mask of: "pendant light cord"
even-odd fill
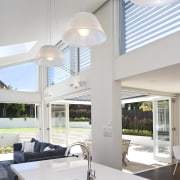
[[[51,22],[52,24],[51,19],[52,21],[51,13],[52,3],[51,5],[51,0],[49,0],[48,11],[47,15],[48,13],[48,19],[47,17],[48,21],[47,23],[48,27],[48,29],[49,39],[48,37],[49,41],[50,46],[52,42],[51,43],[52,39],[51,35],[52,37],[51,31]]]
[[[80,12],[84,12],[85,10],[85,8],[86,0],[79,0],[79,4]],[[83,1],[84,1],[84,2],[83,3]]]
[[[53,10],[54,14],[55,28],[55,36],[56,34],[55,39],[58,39],[58,32],[61,30],[58,30],[58,23],[57,19],[58,15],[57,17],[57,12],[58,12],[56,7],[55,4],[55,0],[53,0],[53,8],[54,12]],[[55,44],[55,46],[56,46],[56,45]]]
[[[80,12],[82,11],[82,5],[81,0],[79,0],[79,4]]]

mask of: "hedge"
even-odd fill
[[[145,130],[131,129],[123,129],[122,132],[122,134],[129,135],[135,135],[144,136],[148,136],[152,137],[153,136],[153,132],[151,131]]]

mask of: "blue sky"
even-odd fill
[[[34,63],[30,62],[32,63],[27,63],[14,66],[10,67],[8,67],[0,69],[0,80],[4,82],[7,86],[8,85],[12,86],[12,88],[18,90],[33,91],[37,91],[38,89],[38,66]]]

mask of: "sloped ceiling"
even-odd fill
[[[16,63],[24,61],[28,61],[34,59],[40,47],[48,43],[49,34],[48,25],[48,14],[49,0],[0,0],[0,20],[1,24],[0,33],[0,47],[10,45],[27,42],[35,41],[36,43],[33,47],[28,53],[6,57],[0,59],[0,66]],[[149,72],[125,79],[122,80],[122,86],[129,88],[138,88],[144,90],[161,91],[163,92],[180,93],[180,85],[179,81],[180,73],[180,64],[169,67],[161,69],[151,72]],[[52,0],[51,25],[52,40],[52,44],[56,44],[57,42],[61,40],[62,34],[66,23],[70,17],[77,12],[81,10],[92,12],[94,11],[104,3],[108,0],[106,0]]]
[[[54,44],[61,40],[62,34],[66,23],[71,16],[77,12],[81,11],[85,11],[92,12],[102,5],[106,0],[93,0],[89,1],[75,0],[51,0],[51,15],[49,15],[49,0],[0,0],[0,20],[1,24],[0,33],[1,34],[0,39],[0,46],[4,46],[17,44],[26,42],[30,42],[35,41],[36,43],[34,47],[27,53],[19,55],[11,56],[3,58],[0,58],[0,66],[6,65],[12,63],[30,60],[34,58],[38,51],[40,46],[47,44],[49,41],[49,36],[50,32],[49,27],[51,27],[51,43]],[[51,26],[48,25],[50,21],[51,22]],[[48,22],[48,18],[52,19]]]

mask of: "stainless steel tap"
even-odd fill
[[[68,155],[72,147],[77,145],[81,146],[86,149],[87,153],[88,166],[87,175],[87,180],[92,180],[96,179],[95,171],[93,169],[92,171],[91,164],[91,153],[89,148],[85,143],[81,142],[77,142],[73,143],[66,149],[65,156],[69,156]]]

